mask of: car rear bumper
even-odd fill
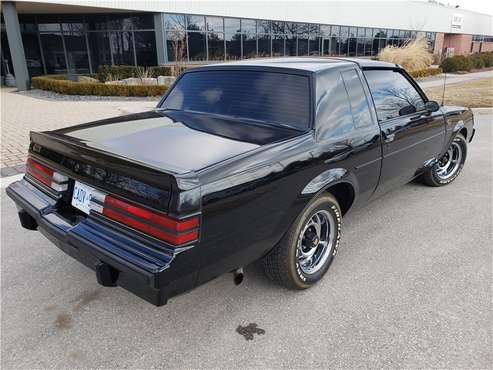
[[[18,208],[19,215],[22,226],[29,229],[37,229],[59,248],[77,260],[95,271],[99,283],[104,286],[120,286],[153,304],[159,306],[165,304],[170,297],[192,288],[196,277],[196,272],[180,275],[177,279],[172,270],[172,261],[177,257],[173,253],[164,251],[153,243],[133,237],[127,232],[116,226],[90,216],[75,224],[71,224],[57,212],[57,200],[48,195],[25,180],[21,180],[12,184],[6,189],[8,196],[14,200]]]

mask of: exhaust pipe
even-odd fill
[[[243,268],[239,268],[233,271],[233,280],[235,285],[239,285],[243,282],[244,278],[244,275]]]

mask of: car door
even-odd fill
[[[425,109],[426,96],[408,75],[400,69],[365,69],[364,74],[371,92],[382,134],[382,170],[376,195],[383,193],[398,185],[404,184],[416,176],[423,167],[438,156],[444,144],[445,132],[445,124],[443,115],[440,111],[430,112]]]

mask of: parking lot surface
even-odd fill
[[[351,212],[343,219],[343,236],[339,253],[326,276],[317,286],[302,292],[287,291],[268,281],[256,265],[246,267],[246,281],[237,287],[229,273],[193,291],[173,299],[164,307],[155,307],[119,288],[104,288],[97,285],[94,273],[60,251],[37,232],[26,231],[19,226],[13,202],[2,192],[1,269],[2,317],[1,342],[2,368],[147,368],[151,367],[224,368],[354,368],[358,367],[411,368],[491,368],[492,359],[492,118],[492,114],[476,114],[476,137],[470,146],[464,171],[452,185],[435,189],[412,182],[374,201],[365,208]],[[250,324],[249,328],[263,329],[253,333],[249,341],[242,334]]]

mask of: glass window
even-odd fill
[[[243,58],[255,58],[257,55],[257,43],[256,34],[252,34],[248,33],[249,34],[243,34]]]
[[[55,74],[62,73],[66,72],[66,62],[61,33],[59,32],[54,31],[47,33],[41,33],[40,36],[42,46],[43,54],[46,66],[46,70],[48,74]]]
[[[50,17],[44,16],[38,20],[38,24],[39,32],[59,32],[60,30],[60,23],[58,19],[58,17]]]
[[[348,97],[341,75],[338,71],[327,71],[316,75],[316,125],[317,133],[323,138],[329,138],[345,136],[354,129],[354,124]]]
[[[280,21],[273,21],[272,24],[272,32],[275,34],[284,34],[285,30],[285,23]]]
[[[348,55],[351,56],[356,56],[357,46],[357,39],[354,37],[350,37],[352,38],[348,38]]]
[[[419,111],[424,110],[424,102],[418,92],[404,76],[398,72],[390,70],[368,70],[364,72],[375,104],[379,120],[382,121]]]
[[[179,31],[167,31],[166,34],[167,52],[168,60],[172,62],[183,62],[188,60],[188,56],[186,38],[186,33]]]
[[[111,65],[110,44],[109,40],[109,36],[107,32],[89,32],[88,35],[89,46],[91,55],[91,60],[93,71],[97,71],[98,67],[101,65]]]
[[[224,23],[225,31],[229,34],[239,32],[241,32],[241,28],[240,19],[230,18],[226,18],[224,19]]]
[[[349,29],[350,28],[341,26],[339,36],[337,40],[338,44],[338,54],[341,55],[347,55],[348,51],[348,35]]]
[[[187,32],[188,42],[188,46],[189,50],[188,53],[190,61],[200,61],[207,60],[206,43],[206,33],[200,32]]]
[[[130,30],[134,28],[134,21],[136,21],[137,16],[123,15],[108,15],[108,28],[111,30]],[[148,27],[151,28],[153,27]]]
[[[309,42],[309,55],[313,55],[316,56],[320,55],[321,39],[320,35],[319,26],[317,25],[311,25],[310,27]]]
[[[227,60],[237,60],[241,59],[241,34],[239,33],[226,33],[226,56]]]
[[[133,22],[133,28],[136,30],[154,29],[154,15],[149,13],[145,13],[147,14],[141,14],[137,16],[132,16]]]
[[[298,43],[297,48],[298,50],[297,55],[300,56],[307,56],[309,53],[309,41],[308,43],[309,37],[309,28],[310,28],[308,24],[298,24],[298,29],[297,27],[298,35]]]
[[[271,21],[261,20],[259,20],[258,23],[258,27],[257,32],[260,33],[269,34],[271,31]]]
[[[357,41],[356,52],[356,56],[365,56],[365,39],[363,38],[358,38]]]
[[[87,26],[89,30],[106,30],[108,26],[107,23],[107,19],[106,15],[87,15],[86,14],[85,19],[87,23]]]
[[[286,23],[286,33],[285,50],[285,54],[288,56],[296,56],[297,54],[297,24],[295,23]]]
[[[296,129],[305,130],[309,127],[310,108],[309,91],[309,80],[307,76],[273,72],[236,70],[237,71],[198,71],[186,73],[177,83],[165,100],[162,106],[164,108],[224,115],[236,118],[244,118],[258,120],[274,125],[278,124],[291,126]]]
[[[209,60],[224,60],[225,56],[224,47],[224,33],[216,32],[208,32],[208,56]]]
[[[34,19],[30,18],[22,17],[24,18],[19,20],[24,23],[21,24],[21,32],[22,40],[24,47],[26,61],[29,74],[31,77],[34,76],[40,75],[44,73],[40,49],[38,40],[37,31],[37,26]],[[4,33],[2,29],[2,31],[2,36]],[[7,48],[9,47],[5,45]]]
[[[278,35],[274,34],[272,38],[272,56],[277,57],[286,55],[285,54],[284,50],[285,36],[283,35]]]
[[[261,57],[270,57],[271,55],[271,38],[270,34],[259,34],[258,37],[258,56]]]
[[[242,19],[241,22],[241,29],[243,33],[254,34],[256,34],[256,20],[246,19]]]
[[[132,32],[124,31],[119,32],[110,32],[110,46],[113,57],[113,61],[115,65],[133,65],[135,64],[133,47]]]
[[[331,26],[327,25],[320,25],[320,34],[325,38],[329,38],[331,34]]]
[[[207,26],[207,30],[210,31],[222,32],[224,31],[223,18],[219,17],[206,17]]]
[[[369,104],[360,77],[355,69],[342,72],[342,75],[347,92],[349,96],[354,123],[355,127],[364,127],[373,125]]]
[[[185,30],[186,24],[185,16],[184,15],[176,14],[165,14],[165,28],[168,30]]]
[[[86,40],[83,23],[65,23],[61,25],[64,30],[64,39],[67,53],[68,69],[81,73],[85,73],[89,72],[89,63],[87,51]]]
[[[205,20],[204,16],[198,16],[188,15],[186,16],[187,22],[187,29],[190,31],[205,31]]]
[[[135,44],[135,48],[137,60],[137,65],[142,66],[153,66],[157,65],[156,45],[155,38],[155,31],[135,31],[134,34]]]

